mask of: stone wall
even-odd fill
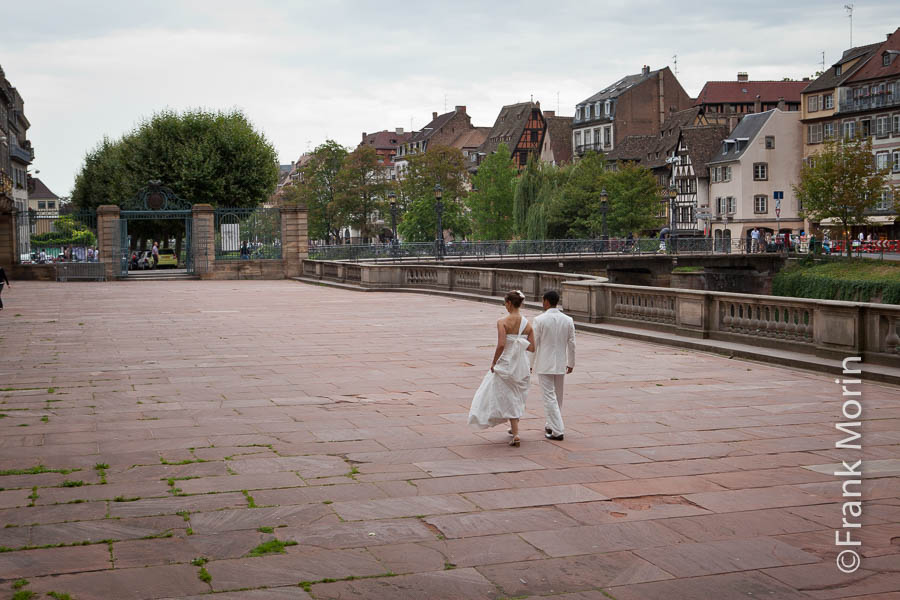
[[[416,264],[349,263],[306,260],[303,265],[305,277],[348,283],[372,290],[411,289],[436,290],[494,299],[511,289],[521,289],[531,301],[537,301],[545,288],[561,289],[562,305],[574,319],[590,323],[605,323],[660,331],[687,338],[706,338],[726,342],[748,343],[758,347],[792,351],[836,360],[861,355],[866,362],[895,366],[900,356],[900,306],[655,287],[614,284],[604,278],[541,271]]]

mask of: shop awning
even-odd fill
[[[897,217],[896,215],[887,215],[881,216],[870,216],[866,218],[866,223],[870,225],[888,225],[892,224],[896,221]],[[819,222],[819,226],[837,226],[841,225],[840,219],[835,218],[826,218]]]

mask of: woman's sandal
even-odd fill
[[[508,444],[512,447],[520,447],[520,440],[518,436],[514,436],[512,440]]]

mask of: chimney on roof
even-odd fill
[[[433,114],[432,120],[435,120],[437,118],[438,114],[436,111],[433,111],[432,116]]]
[[[761,111],[761,96],[758,94],[756,97],[754,104],[754,108],[753,112],[756,113],[760,113]]]
[[[810,78],[808,77],[804,77],[803,76],[802,81],[806,82],[810,81]]]
[[[737,75],[737,81],[741,82],[745,82],[749,80],[748,73],[746,72],[738,72]]]
[[[395,133],[398,135],[402,135],[404,132],[404,128],[400,127],[398,127],[395,129]]]
[[[642,68],[642,75],[646,76],[647,75],[648,75],[650,71],[650,67],[648,65],[644,65]]]
[[[544,117],[555,117],[555,111],[551,110],[544,110],[543,113]]]
[[[365,140],[367,136],[367,134],[366,132],[362,132],[362,141],[366,141]]]
[[[786,110],[785,109],[785,101],[783,97],[779,97],[777,105],[777,108],[782,111]]]
[[[458,105],[456,106],[455,107],[455,111],[459,113],[466,113],[466,106],[464,105]]]

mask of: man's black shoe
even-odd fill
[[[547,439],[555,441],[562,441],[564,440],[564,436],[565,435],[561,434],[557,436],[552,434],[552,432],[550,433],[546,433],[545,436]]]
[[[552,429],[549,427],[545,427],[545,433],[548,434],[552,434]]]

